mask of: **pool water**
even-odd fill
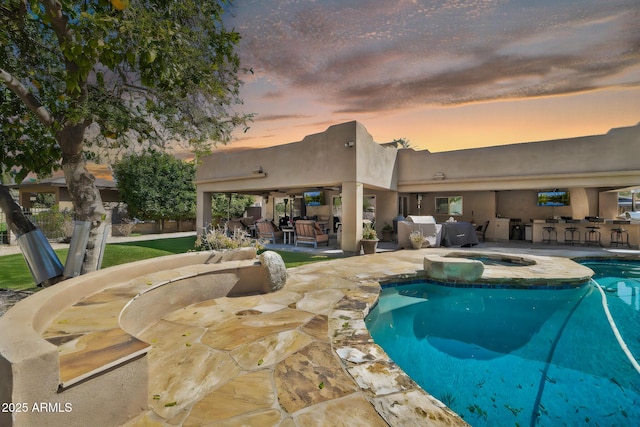
[[[640,424],[640,376],[620,348],[603,310],[600,292],[592,283],[573,289],[542,290],[458,288],[423,282],[384,288],[378,303],[366,319],[372,337],[403,370],[428,392],[449,406],[473,426],[627,426]],[[625,262],[590,261],[582,263],[596,271],[595,279],[605,290],[610,311],[631,353],[638,359],[640,350],[640,262]]]

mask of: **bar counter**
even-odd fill
[[[616,219],[600,219],[601,222],[593,222],[586,219],[576,220],[554,220],[555,222],[547,222],[550,220],[538,219],[533,221],[532,228],[532,241],[535,243],[546,243],[547,236],[547,232],[543,232],[545,227],[555,227],[557,235],[557,242],[564,244],[572,244],[571,240],[570,232],[565,234],[566,229],[570,227],[576,227],[579,233],[579,241],[576,237],[575,245],[585,245],[586,236],[589,231],[589,227],[598,226],[601,237],[600,245],[606,247],[611,246],[611,237],[612,229],[621,228],[625,229],[628,234],[629,244],[631,248],[636,249],[640,248],[640,221],[627,221]],[[627,248],[626,240],[626,236],[623,234],[624,243],[617,244],[614,242],[613,247]],[[555,243],[555,234],[551,233],[551,244]],[[593,242],[587,242],[587,244],[593,244]]]

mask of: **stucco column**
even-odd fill
[[[397,217],[398,213],[398,193],[395,191],[382,191],[377,194],[376,207],[376,230],[380,239],[382,231],[385,224],[393,225],[393,219]]]
[[[589,201],[586,191],[585,187],[573,187],[568,189],[570,194],[570,204],[571,214],[572,218],[577,219],[585,218],[586,216],[590,216]],[[594,212],[593,216],[597,215]]]
[[[600,192],[598,201],[599,203],[598,216],[605,218],[616,218],[618,215],[618,192]]]
[[[269,195],[266,199],[266,209],[263,211],[265,212],[264,219],[271,220],[275,220],[275,198],[273,195]]]
[[[342,216],[341,220],[342,226],[342,234],[341,247],[343,251],[347,252],[360,253],[360,248],[359,244],[362,237],[362,221],[363,199],[363,184],[359,182],[351,181],[342,183]]]
[[[198,234],[206,226],[210,224],[212,220],[212,193],[199,191],[197,193],[197,205],[198,209],[196,209],[196,227]]]

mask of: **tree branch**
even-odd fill
[[[33,112],[40,121],[42,123],[47,127],[51,127],[55,121],[55,120],[51,114],[25,86],[11,74],[0,67],[0,81],[4,82],[6,86],[20,98],[29,110]]]
[[[65,41],[69,41],[73,39],[71,32],[67,25],[68,20],[67,19],[62,12],[62,4],[57,0],[43,0],[41,2],[50,18],[51,26],[58,38],[61,47]]]

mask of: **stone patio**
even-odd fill
[[[149,355],[150,382],[149,389],[150,409],[125,425],[130,426],[270,425],[291,426],[361,425],[380,426],[393,425],[440,426],[467,425],[464,421],[422,390],[393,363],[379,346],[373,343],[363,319],[377,299],[380,288],[378,281],[396,277],[415,277],[422,263],[419,254],[405,260],[407,252],[341,259],[311,264],[289,270],[289,277],[283,290],[274,293],[236,298],[221,298],[191,305],[168,314],[138,337],[152,345]]]

